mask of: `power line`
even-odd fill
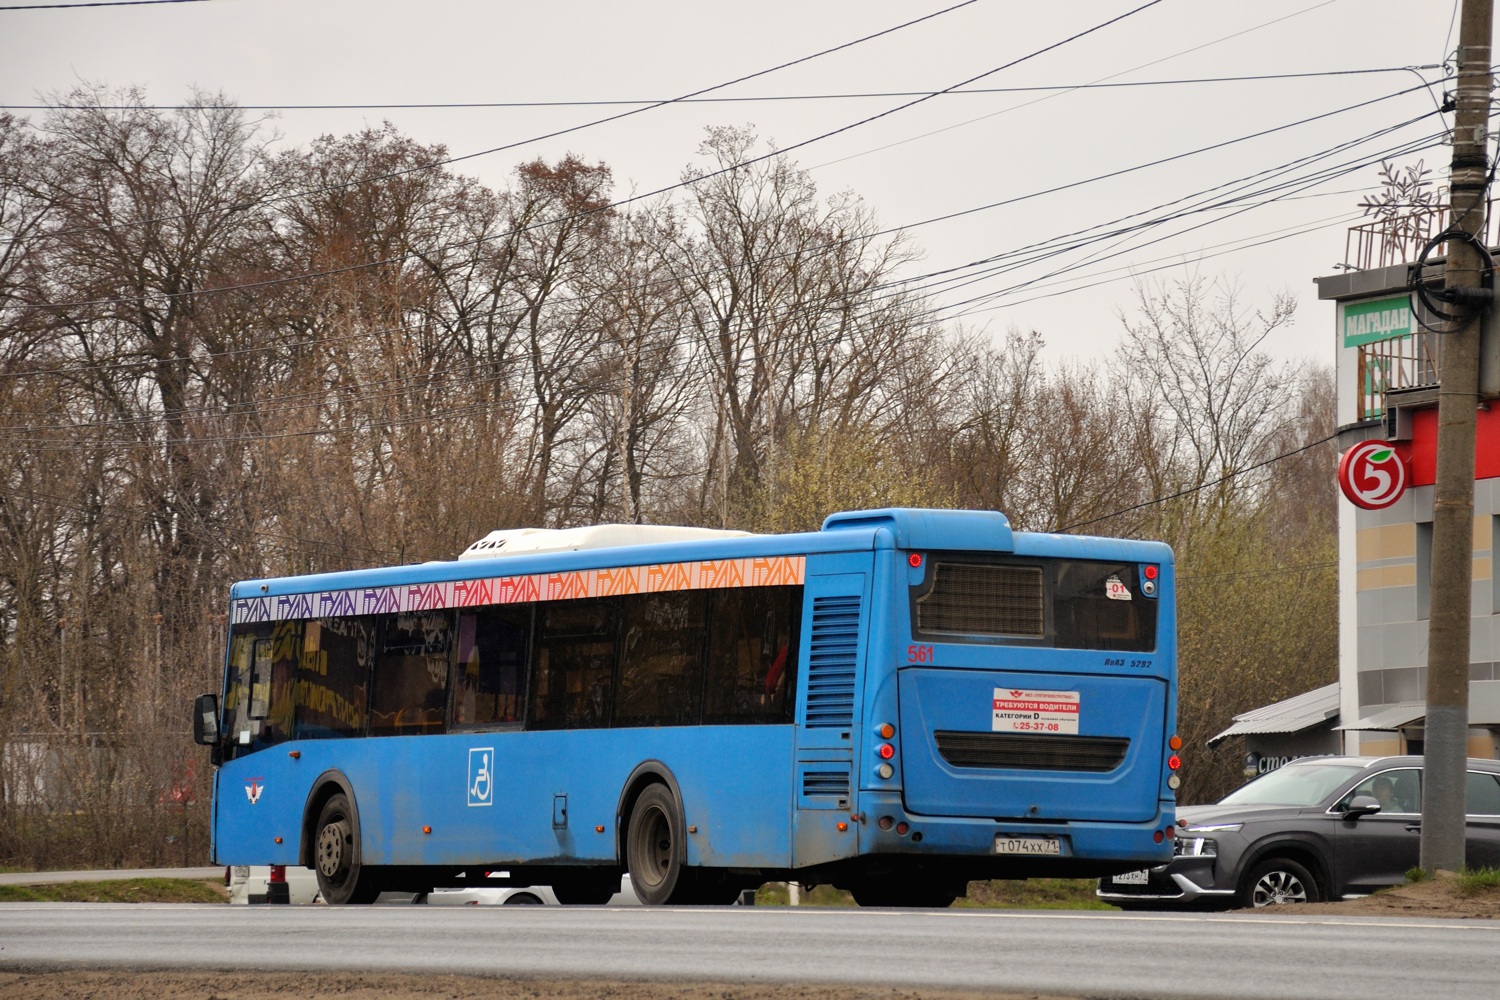
[[[873,233],[876,237],[923,225],[945,221],[1116,177],[1246,141],[1409,94],[1423,87],[1414,86],[1380,97],[1233,139],[1099,175],[943,215],[904,227]],[[468,248],[498,239],[544,228],[599,212],[623,207],[659,195],[684,188],[787,153],[919,103],[928,98],[920,98],[906,104],[792,145],[655,190],[621,199],[601,208],[545,220],[504,232],[452,243],[436,249],[444,251]],[[271,287],[322,277],[330,277],[409,261],[421,255],[409,253],[340,267],[256,281],[203,288],[192,292],[162,293],[157,298],[172,299],[220,292]],[[52,310],[128,304],[144,300],[144,296],[59,303],[31,303],[32,308]],[[1083,35],[1086,31],[1020,58],[972,79],[978,79],[1040,54]],[[1147,7],[1162,1],[1151,0]]]
[[[122,7],[167,4],[194,3],[209,2],[209,0],[92,0],[92,2],[75,2],[47,4],[13,5],[0,6],[0,11],[44,10],[77,8]]]
[[[1135,250],[1176,237],[1263,205],[1280,201],[1284,194],[1261,202],[1250,201],[1277,191],[1302,191],[1332,179],[1344,176],[1395,156],[1423,150],[1437,143],[1439,136],[1429,135],[1371,155],[1323,169],[1313,175],[1280,182],[1269,188],[1206,204],[1202,204],[1140,223],[1115,229],[1068,245],[1052,246],[1030,257],[991,269],[980,277],[987,277],[1012,271],[1024,266],[1108,239],[1133,236],[1166,223],[1211,211],[1236,208],[1230,216],[1220,216],[1156,238],[1131,248]],[[951,304],[946,308],[954,308],[1017,291],[1063,272],[1058,270],[978,298]],[[1368,140],[1364,137],[1304,160],[1320,159]],[[1298,161],[1263,173],[1283,173]],[[1393,131],[1419,121],[1420,117],[1384,131]],[[1102,259],[1123,255],[1127,250],[1118,250]],[[981,279],[973,278],[963,282],[967,284]]]
[[[1089,82],[1101,84],[1132,72],[1154,66],[1285,21],[1333,3],[1338,0],[1323,0],[1323,2],[1200,44],[1177,52],[1169,54]],[[1054,93],[1043,97],[962,122],[879,146],[819,164],[815,168],[838,164],[960,128],[1054,99],[1063,94]]]
[[[1246,185],[1251,181],[1319,160],[1411,125],[1428,117],[1427,113],[1352,140],[1348,140],[1317,153],[1188,195],[1183,196],[1157,206],[1130,214],[1107,223],[1099,223],[1063,236],[1054,237],[1014,250],[984,258],[962,265],[910,278],[909,282],[924,281],[947,274],[960,275],[945,280],[937,285],[969,284],[988,276],[1006,272],[1060,253],[1155,226],[1200,212],[1222,208],[1253,197],[1259,197],[1266,192],[1255,193],[1196,207],[1128,226],[1120,226],[1126,221],[1154,213],[1174,205],[1199,199],[1220,190]],[[1360,161],[1326,169],[1312,178],[1318,182],[1347,174],[1375,162],[1410,151],[1412,143],[1386,149],[1376,154],[1368,154]],[[1086,183],[1220,148],[1267,133],[1262,132],[1227,142],[1197,149],[1185,153],[1088,179]],[[961,277],[960,272],[973,272],[974,268],[1008,259],[1013,262],[980,273],[978,277]],[[998,204],[1007,204],[1059,190],[1055,188],[1029,194]],[[925,298],[934,295],[938,286],[929,284]],[[1329,115],[1321,115],[1292,124],[1303,124]],[[1415,142],[1425,143],[1430,140],[1424,138]]]
[[[1106,28],[1165,1],[1148,0],[1135,8],[934,93],[923,96],[782,148],[681,181],[579,213],[540,222],[515,230],[451,244],[443,249],[459,249],[616,209],[701,183],[775,158],[911,108],[941,95],[984,79]],[[335,276],[407,261],[417,255],[399,254],[392,257],[341,267],[251,282],[205,288],[190,292],[163,293],[151,297],[171,300],[199,295],[276,286],[314,278]],[[58,304],[37,304],[33,308],[58,309],[130,304],[145,301],[146,295]],[[400,176],[426,167],[415,167],[384,176]],[[766,70],[740,79],[747,79],[772,71]],[[978,0],[966,0],[950,10]],[[442,162],[450,163],[467,157],[461,157]],[[359,183],[384,178],[367,178]],[[637,112],[626,112],[616,118]]]
[[[1260,469],[1327,443],[1336,439],[1338,434],[1334,432],[1324,437],[1292,450],[1228,473],[1218,478],[1169,495],[1142,502],[1111,513],[1056,529],[1058,533],[1065,533],[1139,510],[1181,498],[1220,484],[1244,474]]]
[[[1014,258],[1023,253],[1033,252],[1030,258],[993,269],[989,272],[990,276],[1014,269],[1022,264],[1039,260],[1073,248],[1077,248],[1139,230],[1152,227],[1187,215],[1229,206],[1252,197],[1260,197],[1260,194],[1246,195],[1205,206],[1201,206],[1185,211],[1120,228],[1117,223],[1154,212],[1174,204],[1200,197],[1211,192],[1242,183],[1251,179],[1284,170],[1288,165],[1284,164],[1280,167],[1262,171],[1236,181],[1210,188],[1195,195],[1189,195],[1150,209],[1128,215],[1112,223],[1103,223],[1064,237],[1059,237],[1015,251],[1010,251],[1005,254],[992,256],[962,267],[943,270],[912,278],[897,279],[875,287],[873,291],[909,288],[913,283],[966,270],[970,270],[977,265],[995,262],[1009,257]],[[222,358],[255,353],[266,353],[274,351],[295,351],[322,344],[329,344],[347,340],[363,340],[373,336],[405,332],[409,329],[405,327],[368,329],[344,338],[316,338],[296,342],[235,349],[223,352],[207,354],[193,360],[199,363],[216,360]],[[17,377],[31,375],[65,375],[84,372],[95,373],[132,368],[146,367],[156,362],[151,359],[143,359],[139,361],[120,362],[102,366],[79,365],[73,368],[59,368],[39,369],[29,372],[16,371],[7,373],[0,373]],[[1047,274],[1041,278],[1016,286],[962,302],[945,304],[926,311],[925,315],[933,315],[990,300],[999,296],[1009,294],[1052,276]],[[1292,165],[1309,162],[1346,148],[1351,147],[1386,132],[1393,131],[1427,116],[1423,115],[1411,120],[1365,136],[1338,144],[1323,152],[1304,157],[1299,161],[1292,161]],[[1323,177],[1316,176],[1309,183],[1317,182],[1352,171],[1358,167],[1365,165],[1369,161],[1362,161],[1353,168],[1346,164],[1336,168],[1337,172],[1330,175],[1326,171]],[[959,281],[959,277],[949,277],[934,285],[929,285],[922,297],[929,299],[936,295],[939,286]],[[425,372],[404,378],[400,384],[411,384],[434,377],[432,373]],[[317,395],[319,405],[325,405],[330,402],[329,393],[337,393],[337,389],[322,389]],[[178,418],[189,417],[202,413],[208,408],[194,408],[173,415]],[[76,430],[86,427],[98,426],[97,421],[86,425],[63,425],[52,428],[59,430]],[[1114,227],[1092,237],[1082,238],[1086,234],[1105,227]],[[1392,150],[1384,150],[1374,157],[1377,161],[1390,155]],[[900,228],[860,238],[874,238],[885,233],[900,232]],[[362,383],[361,388],[385,384],[382,382]],[[963,278],[965,284],[980,280],[984,275],[979,278]],[[1203,149],[1218,148],[1224,144],[1216,144]],[[284,403],[288,401],[286,397],[279,397],[278,402]],[[681,279],[675,278],[661,279],[665,282]],[[128,425],[135,422],[135,420],[120,422]],[[368,402],[370,397],[361,397],[362,401]],[[1314,116],[1313,120],[1327,116]],[[485,367],[483,362],[476,367]],[[815,250],[825,248],[815,246]],[[1071,240],[1062,246],[1057,245]],[[843,245],[847,240],[836,245]],[[970,309],[965,312],[975,311]]]
[[[410,103],[333,104],[71,104],[0,104],[0,110],[21,111],[73,110],[92,111],[178,111],[197,110],[294,111],[486,110],[618,106],[662,106],[666,104],[699,104],[792,102],[949,96],[977,96],[1013,93],[1060,92],[1083,90],[1255,82],[1408,72],[1441,69],[1441,63],[1411,66],[1151,80],[945,90],[889,91],[839,93],[630,99],[608,99],[488,102],[468,101]]]
[[[367,406],[398,398],[409,388],[424,383],[427,390],[436,393],[455,383],[471,388],[520,376],[514,372],[487,378],[474,378],[476,374],[493,366],[483,361],[466,366],[361,384],[382,389],[378,393],[350,396],[336,387],[275,397],[277,415],[294,409],[340,408],[344,405]],[[466,416],[491,410],[496,403],[486,400],[428,413],[398,421],[383,421],[377,429],[373,419],[360,419],[357,424],[324,426],[288,432],[209,436],[132,442],[133,446],[153,449],[169,445],[213,445],[225,443],[258,443],[274,439],[344,435],[404,427],[411,424]],[[21,427],[16,430],[32,434],[50,431],[62,432],[105,428],[154,426],[166,422],[166,415],[147,415],[121,420],[94,421],[81,424]],[[226,413],[207,407],[195,407],[172,416],[212,416],[253,418],[266,415],[259,409]],[[15,439],[14,446],[33,452],[76,450],[42,438]],[[1278,232],[1249,246],[1258,246],[1325,228],[1349,218],[1345,217],[1288,233]],[[595,381],[590,387],[602,393],[630,385],[630,376],[624,374]],[[666,377],[691,371],[693,361],[689,357],[661,372]],[[1181,259],[1145,271],[1133,266],[1123,277],[1137,276],[1182,265]],[[1232,247],[1219,253],[1197,256],[1196,261],[1248,248]],[[946,306],[916,313],[914,318],[935,315]],[[1119,278],[1099,281],[1081,287],[1093,287]],[[262,406],[267,400],[254,400],[245,405]],[[1052,293],[1023,301],[1032,301],[1063,293]]]
[[[303,197],[313,193],[324,193],[409,175],[560,137],[694,98],[764,76],[850,48],[941,16],[978,2],[978,0],[963,0],[959,3],[829,48],[673,98],[661,101],[581,124],[480,151],[437,160],[382,174],[340,184],[334,184],[264,200],[260,204],[272,204]],[[139,226],[190,218],[199,213],[187,213],[176,216],[158,217],[133,224]],[[69,233],[97,231],[103,227],[85,227],[64,232]],[[34,239],[51,238],[65,233],[42,234]],[[213,110],[211,105],[189,105],[189,109],[201,107],[205,110]]]

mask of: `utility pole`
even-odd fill
[[[1450,232],[1447,244],[1443,301],[1454,304],[1457,319],[1441,337],[1437,454],[1431,551],[1429,645],[1420,866],[1427,871],[1460,871],[1465,866],[1465,816],[1476,429],[1480,344],[1487,259],[1484,247],[1488,177],[1488,123],[1491,88],[1492,0],[1464,0],[1459,40],[1457,95],[1450,183]]]

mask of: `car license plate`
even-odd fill
[[[1057,838],[1047,837],[1012,837],[998,834],[995,839],[995,850],[997,854],[1046,855],[1056,856],[1061,855],[1061,844]]]
[[[1115,875],[1112,880],[1113,884],[1122,885],[1143,885],[1149,882],[1149,870],[1140,870]]]

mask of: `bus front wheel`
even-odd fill
[[[355,820],[351,803],[344,794],[338,793],[329,798],[321,810],[316,828],[315,849],[315,867],[321,896],[325,903],[333,905],[372,903],[380,893],[371,872],[360,864],[354,838]]]
[[[627,835],[627,863],[633,889],[641,902],[647,905],[660,905],[682,901],[687,880],[679,855],[682,842],[679,813],[673,794],[664,785],[654,784],[647,787],[638,798],[631,813]]]

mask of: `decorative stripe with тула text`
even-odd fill
[[[411,612],[490,605],[589,598],[673,591],[803,584],[805,569],[805,556],[786,556],[712,560],[665,564],[359,588],[277,596],[234,599],[231,618],[234,624],[272,621]]]

